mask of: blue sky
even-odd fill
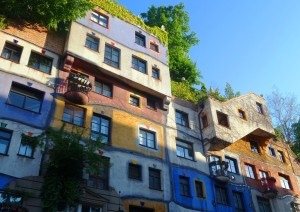
[[[230,83],[235,91],[239,91],[243,94],[250,92],[254,92],[258,94],[268,95],[276,87],[282,94],[293,94],[297,95],[299,101],[300,88],[300,1],[296,0],[281,1],[277,0],[250,0],[184,0],[180,1],[176,0],[119,0],[118,2],[137,15],[148,10],[151,5],[162,6],[174,5],[183,2],[190,18],[190,26],[192,31],[196,32],[197,36],[200,40],[199,44],[191,49],[190,54],[191,58],[195,61],[203,77],[201,80],[209,87],[218,88],[223,92],[226,82]]]

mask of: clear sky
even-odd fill
[[[190,54],[191,58],[195,61],[203,77],[201,80],[209,87],[218,88],[223,92],[226,82],[230,83],[234,91],[239,91],[243,94],[250,92],[254,92],[265,96],[271,92],[276,87],[280,92],[294,94],[300,99],[300,0],[294,0],[194,0],[119,0],[118,2],[137,15],[148,10],[151,5],[159,6],[162,5],[168,6],[177,4],[183,2],[190,18],[190,26],[192,31],[196,32],[197,36],[200,40],[199,44],[191,49]]]

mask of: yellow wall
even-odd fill
[[[167,211],[167,209],[166,204],[159,202],[150,201],[142,199],[138,199],[140,200],[124,200],[123,202],[125,210],[127,212],[129,211],[129,205],[132,205],[141,207],[141,202],[144,202],[144,206],[142,207],[154,209],[155,212],[163,212]]]

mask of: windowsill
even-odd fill
[[[99,49],[97,50],[95,50],[85,45],[83,46],[90,50],[96,53],[99,53]]]
[[[104,61],[103,62],[103,63],[116,69],[119,69],[120,71],[120,66],[116,67]]]
[[[39,69],[37,69],[31,66],[28,65],[26,66],[32,69],[43,73],[49,75],[51,75],[52,67],[49,73],[47,72],[45,72]]]
[[[157,78],[152,76],[153,79],[161,81],[160,78]]]
[[[100,26],[106,29],[109,29],[108,25],[107,27],[106,27],[102,25],[97,22],[94,21],[90,19],[93,23],[95,23]]]
[[[201,196],[197,196],[195,197],[201,199],[205,200],[207,198],[202,196]]]
[[[238,173],[231,172],[227,170],[228,173],[236,175],[241,175]]]
[[[136,181],[142,182],[142,179],[131,178],[129,177],[128,179]]]
[[[16,64],[20,64],[20,63],[7,58],[0,56],[0,58],[1,58],[14,63]]]
[[[189,126],[182,125],[182,124],[177,123],[175,124],[186,128],[191,129]]]
[[[149,189],[156,191],[158,191],[162,192],[163,190],[162,189],[158,189],[152,188],[149,187]]]
[[[191,159],[187,158],[177,155],[175,155],[179,158],[185,159],[190,161],[197,162],[195,159]]]
[[[73,125],[78,127],[85,128],[85,126],[77,125],[73,123],[67,121],[61,120],[62,122]]]
[[[147,109],[157,112],[157,108],[153,108],[146,106]]]
[[[147,71],[145,72],[143,72],[133,67],[130,67],[133,69],[140,72],[141,73],[146,74],[144,75],[148,75]]]
[[[140,106],[134,105],[129,103],[130,105],[134,107],[141,108]]]
[[[217,124],[230,130],[231,130],[230,126],[223,125],[221,124]]]
[[[30,159],[36,159],[32,156],[30,156],[22,155],[18,153],[17,156],[18,156]]]
[[[5,153],[0,153],[0,156],[9,156],[7,153],[3,154]]]
[[[138,44],[140,43],[134,42],[136,44],[142,47],[146,48],[146,45],[143,45],[145,46]]]
[[[97,92],[93,90],[92,92],[93,92],[97,94],[108,98],[113,99],[113,96],[109,97],[111,96],[107,96]]]
[[[193,198],[191,195],[186,195],[180,194],[182,197]]]
[[[139,144],[140,146],[153,150],[159,150],[157,148],[153,148],[145,145]]]
[[[41,113],[42,112],[37,112],[29,110],[16,106],[12,104],[10,104],[6,102],[5,104],[18,108],[29,112],[36,113],[34,114],[40,115]]]

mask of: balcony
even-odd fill
[[[226,183],[230,180],[230,176],[229,176],[227,171],[228,167],[228,163],[224,161],[212,161],[214,162],[210,162],[209,164],[211,176],[218,181],[225,183]]]
[[[66,98],[67,99],[72,102],[76,104],[86,105],[88,102],[88,92],[90,92],[92,87],[92,86],[88,78],[78,73],[72,73],[72,71],[67,79],[68,83],[68,85],[67,92],[64,94]]]
[[[268,177],[266,178],[262,178],[261,181],[264,196],[271,199],[276,197],[278,193],[278,190],[277,190],[275,185],[276,181],[277,180],[273,177]]]

